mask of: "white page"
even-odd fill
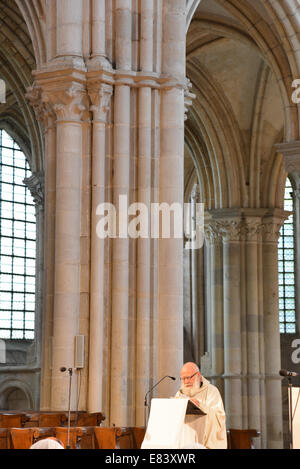
[[[175,449],[179,448],[188,401],[188,399],[152,399],[151,404],[151,409],[146,434],[141,449]]]

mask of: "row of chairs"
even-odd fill
[[[145,433],[145,429],[139,427],[121,428],[117,427],[107,428],[102,427],[71,427],[69,430],[69,441],[70,449],[140,449]],[[40,440],[45,438],[54,437],[60,441],[65,448],[67,447],[68,437],[68,427],[39,428],[18,428],[0,429],[0,449],[29,449],[31,445]]]
[[[12,412],[0,412],[0,428],[21,428],[44,427],[56,427],[67,426],[68,422],[68,412],[63,412],[56,413],[54,412],[18,412],[20,413]],[[99,426],[105,419],[104,413],[95,413],[77,412],[79,413],[72,412],[71,417],[71,425],[80,427],[83,426]]]

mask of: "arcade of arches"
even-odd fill
[[[229,428],[255,428],[262,434],[256,445],[263,448],[282,448],[284,437],[280,343],[278,308],[278,239],[281,226],[289,215],[284,209],[284,196],[287,174],[292,179],[296,199],[299,195],[300,151],[300,126],[298,105],[292,101],[293,81],[300,77],[300,0],[0,0],[0,77],[6,85],[6,101],[0,105],[0,126],[15,140],[24,153],[31,169],[30,188],[37,206],[37,259],[35,339],[29,349],[26,364],[0,366],[1,407],[12,405],[44,410],[67,410],[68,376],[60,372],[60,367],[74,367],[74,338],[84,336],[84,367],[73,374],[73,409],[105,412],[108,425],[144,425],[144,393],[164,375],[178,376],[184,359],[201,363],[203,374],[217,386],[223,395]],[[131,203],[205,203],[205,246],[198,250],[184,250],[183,239],[99,239],[96,233],[98,204],[106,202],[118,205],[119,195],[126,195]],[[165,397],[175,394],[178,384],[165,380],[153,395]]]

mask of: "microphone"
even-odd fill
[[[145,395],[144,403],[145,407],[148,405],[147,402],[147,397],[149,393],[161,383],[164,379],[168,378],[173,380],[174,382],[176,379],[175,377],[166,375],[157,382]]]
[[[289,371],[282,369],[279,372],[280,376],[287,377],[295,377],[299,375],[299,373]]]

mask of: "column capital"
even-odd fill
[[[90,108],[94,115],[94,120],[105,123],[107,120],[107,114],[110,108],[110,103],[113,92],[113,88],[111,85],[104,83],[100,81],[94,81],[88,84],[88,91],[90,99],[92,104]]]
[[[262,238],[265,243],[277,244],[280,236],[280,230],[283,225],[285,221],[291,214],[291,212],[286,211],[278,209],[274,209],[267,213],[263,220],[262,229]]]
[[[33,173],[31,177],[27,178],[25,178],[23,182],[27,186],[30,191],[35,203],[37,208],[43,208],[44,204],[44,173],[40,172],[36,173]]]
[[[34,72],[35,80],[35,87],[40,91],[40,98],[43,106],[53,113],[58,122],[63,121],[80,122],[86,118],[86,115],[89,111],[89,106],[86,88],[86,72],[73,69],[68,70],[64,69],[56,70],[44,70]]]
[[[276,144],[275,147],[278,153],[283,155],[286,173],[300,173],[300,140],[297,141],[289,142],[288,143]]]
[[[42,87],[35,83],[30,87],[28,88],[25,96],[34,110],[36,115],[37,120],[40,122],[45,133],[47,131],[51,124],[55,119],[55,114],[51,106],[48,102],[43,101],[42,93]]]

